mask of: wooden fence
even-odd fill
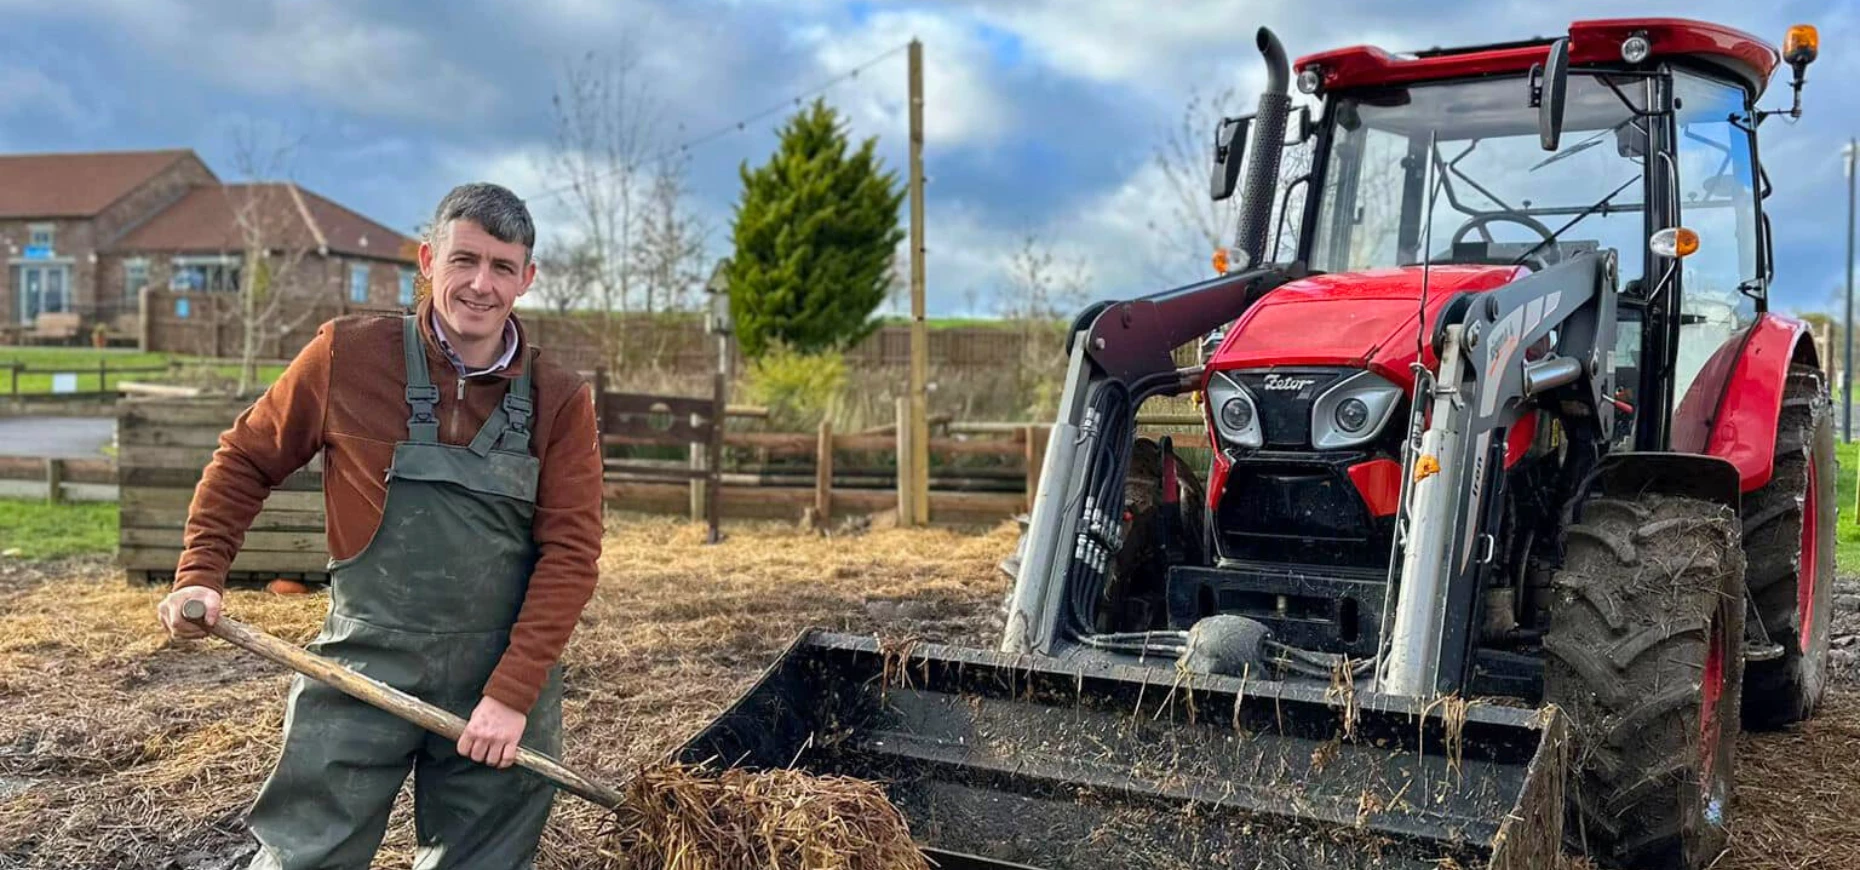
[[[712,475],[702,452],[691,448],[708,440],[711,430],[688,419],[710,407],[704,400],[665,401],[662,408],[635,395],[618,402],[603,392],[603,424],[626,414],[664,414],[661,424],[629,428],[602,426],[611,453],[690,450],[674,458],[609,457],[604,496],[610,508],[623,511],[681,514],[707,520],[714,505],[721,520],[786,520],[821,526],[850,518],[888,513],[913,500],[908,477],[897,475],[897,455],[909,453],[908,426],[892,425],[864,432],[839,433],[826,426],[807,433],[724,431],[720,442],[726,459]],[[181,554],[186,518],[195,488],[220,436],[246,405],[224,398],[134,397],[117,404],[119,456],[112,471],[106,461],[63,461],[53,473],[63,482],[115,482],[121,506],[118,561],[133,581],[169,582]],[[970,525],[999,523],[1031,508],[1051,428],[1045,424],[970,423],[933,420],[928,521],[937,524]],[[235,580],[297,579],[318,582],[327,580],[327,548],[320,456],[271,494],[255,520],[232,567]],[[1144,431],[1169,431],[1181,448],[1206,447],[1199,416],[1140,416]],[[49,467],[41,460],[0,460],[0,480],[38,480],[42,493]],[[725,417],[758,417],[757,409],[731,408]],[[682,420],[667,414],[676,405]]]
[[[248,404],[221,398],[131,398],[118,403],[117,423],[119,455],[115,470],[120,502],[118,561],[132,581],[169,582],[182,552],[184,529],[194,490],[218,443],[218,437]],[[243,547],[230,568],[235,575],[247,577],[326,580],[328,555],[325,533],[322,466],[320,456],[289,478],[269,496],[247,533]]]
[[[22,399],[21,378],[32,375],[70,376],[71,380],[69,394],[83,396],[114,396],[119,391],[110,385],[112,375],[120,381],[122,375],[133,374],[168,373],[177,367],[172,365],[152,366],[113,366],[107,358],[99,358],[95,366],[30,366],[14,361],[0,363],[0,368],[6,369],[8,374],[8,394],[13,401]],[[96,390],[82,390],[83,384],[93,378],[96,385]],[[52,392],[56,393],[59,387],[55,379]]]
[[[0,496],[14,498],[42,498],[52,502],[75,501],[112,501],[118,498],[115,488],[116,476],[115,463],[108,458],[88,459],[20,457],[0,457]]]

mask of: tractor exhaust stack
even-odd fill
[[[1289,94],[1289,63],[1282,44],[1270,29],[1262,27],[1258,31],[1257,42],[1267,67],[1268,83],[1261,95],[1252,128],[1251,158],[1248,163],[1235,244],[1246,254],[1246,262],[1239,264],[1236,271],[1256,268],[1265,261],[1267,254],[1265,250],[1270,231],[1274,197],[1291,105]]]

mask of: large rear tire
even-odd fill
[[[1837,505],[1832,407],[1822,372],[1810,366],[1796,365],[1791,368],[1779,418],[1772,479],[1745,498],[1743,535],[1748,588],[1769,640],[1783,649],[1781,658],[1748,663],[1743,704],[1744,727],[1755,730],[1778,729],[1811,717],[1825,690],[1830,633]]]
[[[1744,563],[1735,516],[1728,508],[1700,500],[1646,494],[1625,498],[1597,498],[1584,506],[1581,522],[1565,531],[1565,563],[1555,575],[1545,672],[1546,699],[1567,712],[1575,745],[1569,830],[1578,848],[1605,865],[1650,870],[1696,870],[1707,866],[1723,851],[1733,796],[1744,617]]]

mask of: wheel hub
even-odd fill
[[[1814,624],[1818,558],[1818,482],[1816,464],[1812,462],[1807,464],[1807,485],[1802,507],[1801,536],[1798,571],[1799,650],[1805,654],[1809,651]]]

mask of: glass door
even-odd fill
[[[25,265],[13,266],[13,285],[16,289],[15,297],[17,322],[23,325],[31,325],[40,314],[65,312],[71,310],[68,288],[68,265]]]

